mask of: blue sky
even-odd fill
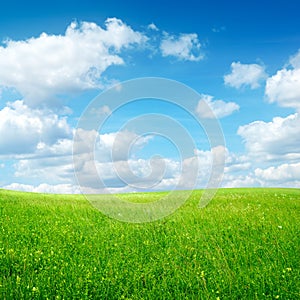
[[[196,187],[205,187],[210,174],[213,155],[225,154],[225,162],[222,187],[260,186],[300,187],[300,20],[298,14],[300,7],[299,1],[252,1],[248,3],[241,1],[186,1],[174,4],[167,1],[79,1],[67,2],[54,0],[42,4],[37,1],[12,1],[1,4],[0,17],[0,187],[19,190],[63,193],[86,192],[104,192],[104,187],[95,185],[91,164],[96,167],[108,190],[114,192],[128,192],[139,190],[141,181],[146,190],[159,190],[179,188],[191,188],[191,174],[197,169]],[[160,77],[177,81],[196,91],[200,95],[191,112],[197,117],[205,118],[199,105],[205,102],[220,121],[226,144],[213,148],[198,121],[187,112],[160,99],[141,99],[112,111],[109,102],[98,109],[97,116],[107,117],[107,122],[97,131],[79,128],[77,124],[88,105],[98,95],[112,87],[122,90],[122,82],[142,77]],[[172,138],[150,133],[139,136],[140,124],[133,119],[148,114],[164,115],[178,122],[190,133],[195,145],[188,156],[181,156]],[[81,162],[75,169],[82,179],[79,185],[75,176],[72,152],[76,129],[84,143],[78,146],[75,162]],[[94,156],[88,155],[84,142],[93,145]],[[175,129],[166,121],[166,128],[171,137]],[[113,162],[110,154],[116,150],[118,158]],[[154,159],[151,170],[151,157],[159,155],[165,159]],[[138,184],[132,181],[132,174],[139,177]],[[116,172],[122,169],[122,181]],[[181,173],[185,167],[192,172]],[[128,161],[130,169],[123,167]],[[126,128],[128,122],[134,124]]]

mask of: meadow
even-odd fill
[[[81,195],[57,195],[26,193],[0,190],[0,299],[178,299],[276,299],[291,300],[300,299],[300,189],[260,189],[220,189],[214,199],[205,208],[199,209],[198,204],[201,191],[194,191],[185,204],[173,214],[159,221],[141,224],[124,223],[107,217],[97,210]],[[151,201],[158,195],[154,193],[126,195],[126,199],[134,201]]]

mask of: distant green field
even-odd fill
[[[13,192],[0,189],[0,299],[193,299],[300,299],[300,189],[221,189],[207,207],[199,209],[198,204],[201,191],[195,191],[183,206],[172,215],[162,220],[150,223],[136,224],[123,223],[106,217],[90,205],[82,196],[52,195]],[[151,201],[158,196],[154,193],[147,194],[133,194],[125,196],[133,201]]]

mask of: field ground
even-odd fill
[[[172,215],[162,220],[150,223],[134,224],[124,223],[108,218],[95,209],[81,196],[32,194],[0,190],[0,299],[180,299],[300,299],[300,189],[221,189],[211,203],[203,209],[198,209],[198,202],[201,191],[195,191],[185,204]],[[131,194],[132,201],[146,198],[150,201],[155,198],[155,194]]]

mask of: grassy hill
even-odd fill
[[[51,195],[15,192],[0,190],[0,299],[285,299],[300,299],[300,189],[221,189],[211,203],[204,209],[198,209],[198,201],[201,191],[195,191],[183,207],[174,214],[160,221],[142,224],[134,224],[124,223],[108,218],[92,207],[81,195]],[[133,201],[156,198],[154,193],[126,195]]]

